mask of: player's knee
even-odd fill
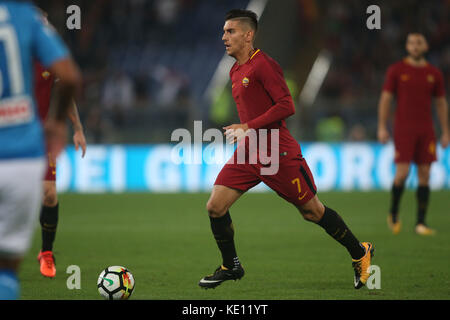
[[[409,168],[397,168],[394,179],[395,184],[398,185],[403,185],[408,177],[409,173]]]
[[[302,217],[307,221],[315,223],[319,222],[322,216],[317,210],[308,210],[304,211],[301,211]]]
[[[418,181],[419,186],[427,186],[429,183],[429,176],[422,176],[424,177],[420,177],[419,176]]]
[[[298,208],[303,218],[307,221],[316,223],[321,220],[322,217],[325,209],[323,205],[317,197],[315,197],[312,199],[304,205]]]
[[[394,179],[394,183],[399,186],[404,185],[408,176],[408,172],[404,173],[403,171],[402,173],[398,173],[396,174]]]
[[[419,168],[418,173],[418,180],[420,185],[427,185],[429,181],[430,175],[430,174],[429,170],[420,170]]]
[[[315,214],[311,211],[301,211],[302,216],[304,219],[305,220],[311,222],[316,222],[316,218]]]
[[[321,218],[323,214],[323,213],[320,212],[320,208],[317,204],[313,203],[307,203],[306,205],[299,208],[298,208],[303,218],[307,221],[317,223]]]
[[[57,205],[58,200],[57,195],[56,188],[46,188],[44,191],[43,204],[44,206],[53,207]]]
[[[206,208],[209,216],[212,217],[220,217],[224,215],[227,211],[227,209],[225,205],[219,203],[216,201],[209,200],[206,205]]]

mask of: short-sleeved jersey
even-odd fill
[[[2,80],[0,84],[0,159],[26,158],[42,156],[45,151],[41,123],[37,113],[36,104],[34,100],[33,61],[38,60],[44,67],[48,67],[56,61],[68,56],[68,50],[53,28],[44,24],[41,14],[29,2],[1,1],[0,6],[0,71]]]
[[[444,96],[445,94],[443,75],[437,68],[428,63],[422,67],[413,66],[405,60],[401,60],[388,68],[384,84],[382,89],[390,92],[396,96],[397,106],[395,113],[394,131],[398,132],[404,132],[422,130],[433,130],[432,114],[431,109],[432,98]]]
[[[43,123],[47,117],[49,111],[51,95],[51,91],[54,83],[54,78],[52,74],[38,62],[35,62],[34,67],[34,77],[35,93],[36,101],[38,109],[39,117]]]
[[[246,123],[251,129],[279,129],[280,137],[279,143],[280,151],[294,149],[296,153],[301,154],[300,147],[296,140],[290,134],[286,126],[285,119],[295,112],[295,107],[281,68],[278,63],[262,51],[258,49],[245,64],[240,65],[236,62],[230,70],[230,76],[232,83],[232,94],[236,104],[241,123]]]

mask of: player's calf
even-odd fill
[[[314,198],[298,208],[305,220],[313,222],[322,227],[328,234],[345,247],[346,247],[353,259],[360,259],[365,253],[365,249],[356,238],[340,216],[334,210],[323,205],[316,195]]]
[[[38,260],[40,267],[40,271],[43,276],[51,278],[55,277],[56,271],[55,261],[52,250],[53,250],[53,244],[55,240],[59,214],[59,206],[56,195],[56,188],[54,191],[46,189],[48,192],[44,194],[44,201],[41,208],[40,219],[41,228],[42,246],[38,256]]]
[[[237,256],[234,240],[234,228],[229,211],[228,211],[222,216],[218,217],[210,216],[210,224],[213,235],[222,256],[222,264],[212,275],[202,278],[199,283],[199,286],[205,288],[214,288],[219,285],[224,281],[229,280],[236,280],[242,278],[244,271]]]
[[[371,257],[373,256],[374,248],[372,244],[368,242],[364,242],[360,243],[339,215],[333,210],[331,208],[325,207],[322,219],[317,224],[323,228],[328,234],[347,249],[352,258],[352,266],[354,269],[355,274],[354,281],[355,290],[361,288],[366,282],[369,276],[368,271],[371,261]]]
[[[334,239],[346,248],[353,259],[359,259],[364,256],[366,251],[363,245],[356,238],[340,216],[332,209],[325,206],[325,208],[322,219],[316,223],[320,226]]]
[[[210,217],[210,224],[213,235],[216,241],[218,247],[221,252],[223,260],[222,265],[228,269],[232,269],[236,266],[240,265],[237,255],[235,247],[234,238],[234,227],[228,210],[225,215],[219,218]]]
[[[53,207],[57,205],[58,201],[57,195],[56,184],[54,181],[44,181],[44,188],[43,205],[49,207]]]
[[[400,201],[404,191],[404,183],[399,185],[394,183],[392,186],[391,191],[391,201],[390,214],[388,218],[392,220],[392,228],[390,225],[391,230],[396,230],[400,228],[398,223],[399,223],[398,217],[399,207]],[[399,233],[397,232],[393,231],[395,232],[393,233]]]
[[[42,232],[42,251],[52,251],[56,233],[59,215],[59,204],[55,204],[57,205],[53,207],[42,206],[40,216],[40,221]]]

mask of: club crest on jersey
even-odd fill
[[[244,87],[248,87],[250,80],[246,77],[245,76],[242,80],[242,84]]]
[[[42,77],[47,80],[50,76],[50,72],[46,71],[43,71],[42,73]]]
[[[434,83],[435,80],[433,75],[432,74],[428,74],[427,77],[427,81],[430,83]]]
[[[430,142],[429,146],[429,150],[428,150],[430,154],[434,155],[436,152],[436,147],[434,142]]]
[[[405,81],[409,80],[409,75],[407,74],[401,74],[400,79],[402,80],[400,81]]]

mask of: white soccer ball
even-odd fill
[[[115,300],[124,300],[129,299],[134,289],[135,283],[134,278],[130,271],[126,268],[121,266],[110,266],[102,271],[99,276],[97,283],[97,287],[100,294],[104,299]]]

